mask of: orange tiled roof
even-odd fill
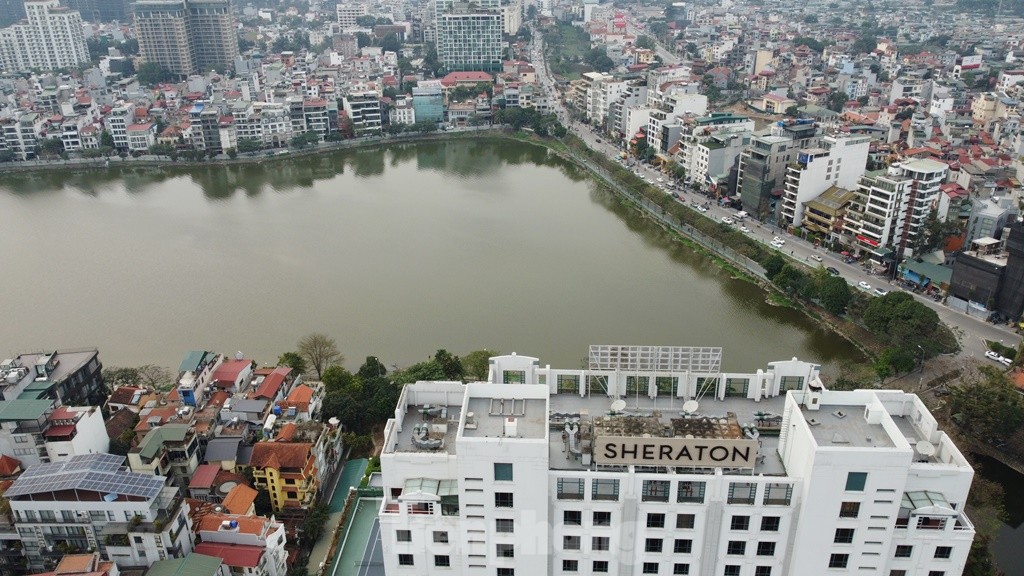
[[[289,468],[302,469],[311,455],[312,443],[268,442],[259,442],[254,445],[250,461],[250,465],[255,468],[271,468],[276,469]]]
[[[246,514],[254,502],[258,491],[248,486],[240,484],[234,487],[223,500],[223,506],[230,514]]]

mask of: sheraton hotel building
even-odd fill
[[[721,347],[590,346],[586,369],[554,369],[533,358],[514,354],[491,358],[487,382],[419,382],[406,386],[386,430],[381,462],[384,495],[379,510],[380,536],[387,576],[438,574],[476,576],[613,575],[783,576],[787,575],[960,576],[976,530],[963,512],[974,470],[916,395],[894,390],[828,391],[819,378],[819,365],[795,359],[773,362],[753,373],[723,373]]]

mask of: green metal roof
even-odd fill
[[[177,558],[158,561],[152,564],[148,571],[146,576],[215,576],[222,562],[221,558],[195,553],[191,553],[183,558]]]
[[[180,365],[179,372],[193,371],[196,369],[207,353],[206,351],[198,350],[194,350],[188,352]]]
[[[27,389],[18,394],[17,400],[40,400],[46,398],[50,390],[35,390]]]
[[[188,430],[188,424],[165,424],[148,432],[139,445],[139,452],[140,456],[147,459],[151,459],[155,457],[165,442],[180,442],[184,439]]]
[[[0,401],[0,422],[13,422],[29,420],[38,420],[48,410],[53,406],[53,401],[48,399],[44,400],[26,399],[18,399],[9,401]]]
[[[51,389],[55,384],[54,382],[47,380],[35,380],[26,386],[24,390],[29,391],[47,391]]]

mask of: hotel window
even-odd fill
[[[677,554],[690,554],[692,551],[692,540],[688,539],[675,539],[674,542],[673,552]]]
[[[906,570],[898,569],[900,570],[890,570],[889,575],[890,576],[907,576]]]
[[[610,541],[609,537],[594,536],[596,537],[592,537],[592,551],[608,551],[610,547]]]
[[[396,538],[397,542],[412,542],[411,534],[411,530],[397,530],[396,534]]]
[[[690,568],[689,564],[685,563],[677,563],[673,565],[673,575],[679,575],[686,576],[690,574]]]
[[[514,502],[513,493],[505,492],[495,492],[495,507],[500,508],[512,508]]]
[[[592,571],[595,573],[607,573],[609,570],[609,565],[608,561],[594,561],[592,565]]]
[[[800,376],[782,376],[780,382],[780,394],[790,390],[802,390],[803,388],[804,377]]]
[[[768,505],[789,505],[792,497],[793,485],[786,483],[767,483],[763,499],[763,504]]]
[[[857,518],[859,514],[860,503],[856,502],[842,502],[839,517],[842,518]]]
[[[500,558],[514,558],[514,545],[510,544],[496,544],[496,556]]]
[[[670,486],[669,481],[661,480],[644,480],[642,488],[642,501],[647,502],[653,501],[658,502],[668,502]]]
[[[447,555],[434,555],[434,567],[450,567],[450,557]]]
[[[855,533],[854,529],[848,528],[839,528],[835,530],[834,543],[849,544],[853,542],[854,534]]]
[[[647,528],[665,528],[665,514],[659,513],[647,513],[646,524]]]
[[[934,555],[934,559],[947,559],[951,558],[952,547],[946,546],[937,546]]]
[[[946,522],[946,518],[941,518],[925,517],[923,516],[918,518],[917,527],[919,529],[942,530],[945,528]]]
[[[659,574],[659,564],[656,562],[643,562],[642,573],[645,574]]]
[[[436,543],[445,543],[443,544],[449,543],[448,534],[446,531],[433,531],[433,542]]]
[[[757,548],[757,552],[756,552],[758,556],[774,556],[776,548],[776,542],[758,542]]]
[[[578,572],[578,560],[562,560],[562,572]]]
[[[582,513],[583,512],[579,511],[568,510],[563,512],[563,522],[565,525],[582,526]]]
[[[695,481],[678,481],[677,503],[703,503],[705,496],[705,482]]]
[[[695,514],[678,514],[676,517],[676,529],[693,529],[695,525]]]
[[[866,485],[867,473],[859,472],[849,472],[847,477],[845,490],[848,491],[860,492],[864,491],[865,485]]]
[[[830,556],[828,567],[831,568],[847,568],[849,558],[849,554],[837,554],[835,553]]]
[[[734,482],[729,485],[728,504],[754,504],[757,487],[755,483]]]
[[[740,576],[741,566],[737,565],[725,565],[723,572],[723,576]]]
[[[513,469],[511,463],[493,463],[494,475],[494,481],[513,481]]]
[[[564,500],[584,500],[584,479],[560,478],[557,481],[557,498]]]
[[[663,550],[663,540],[658,538],[647,538],[645,541],[645,552],[652,553],[661,553]]]
[[[514,568],[504,568],[500,567],[496,569],[496,576],[515,576]]]
[[[727,555],[745,555],[745,541],[729,541],[727,547]]]
[[[780,517],[772,516],[767,516],[762,518],[761,523],[761,531],[768,532],[775,532],[779,531],[780,525]]]
[[[514,533],[514,524],[512,519],[495,519],[495,531],[498,533]]]
[[[592,482],[592,500],[617,501],[619,496],[619,480],[615,479],[594,479]]]
[[[412,554],[398,554],[399,566],[414,566],[413,556]]]
[[[557,375],[557,389],[558,393],[578,393],[579,389],[579,375]]]
[[[743,515],[735,515],[731,517],[730,530],[749,530],[750,518],[751,517]]]
[[[748,391],[749,379],[745,378],[727,378],[725,384],[725,395],[728,397],[746,397]]]
[[[514,383],[518,383],[520,384],[525,383],[525,371],[519,371],[507,370],[503,372],[503,383],[507,384]]]
[[[769,566],[755,566],[754,576],[771,576],[772,572],[772,568]]]
[[[943,571],[931,570],[933,571],[929,571],[928,576],[945,576],[945,572]]]
[[[592,518],[594,526],[611,526],[611,512],[603,511],[594,511]]]
[[[581,550],[581,536],[563,536],[563,550]]]

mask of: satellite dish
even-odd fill
[[[238,360],[242,360],[244,357],[243,353],[241,351],[237,351],[235,355],[235,359]]]
[[[923,456],[927,456],[929,457],[935,454],[935,447],[929,442],[925,440],[921,440],[915,444],[916,451]]]
[[[619,399],[612,402],[610,408],[611,410],[616,412],[621,411],[625,409],[627,404],[625,400]]]
[[[684,403],[682,409],[685,414],[691,414],[697,411],[699,407],[699,403],[695,400],[689,400]]]

